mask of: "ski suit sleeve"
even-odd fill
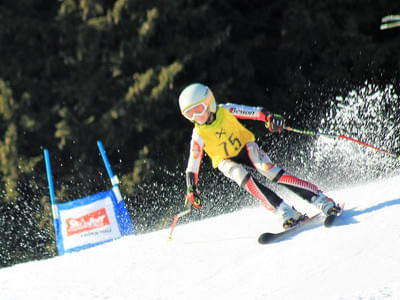
[[[222,106],[232,113],[236,118],[241,119],[257,120],[259,121],[266,122],[267,120],[267,116],[271,114],[272,113],[262,107],[256,107],[236,104],[230,103],[220,105]]]
[[[190,146],[190,152],[187,166],[186,171],[186,181],[187,187],[197,185],[198,182],[199,172],[203,156],[203,152],[204,142],[202,138],[198,134],[196,128],[194,128],[193,131]]]

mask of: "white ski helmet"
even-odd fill
[[[181,93],[179,97],[179,104],[181,112],[185,118],[189,119],[190,121],[194,121],[194,116],[203,114],[206,109],[214,113],[216,112],[216,102],[213,94],[211,90],[206,86],[202,84],[198,83],[193,83],[185,88]]]

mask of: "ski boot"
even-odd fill
[[[319,193],[311,198],[311,203],[316,207],[322,211],[326,216],[334,215],[338,215],[341,211],[341,209],[339,205],[335,203],[332,199],[326,196],[321,192],[319,192]]]
[[[300,213],[292,207],[290,207],[287,203],[283,202],[276,208],[275,213],[279,216],[280,216],[283,222],[283,227],[284,229],[288,229],[294,226],[299,222],[307,218],[307,216]]]

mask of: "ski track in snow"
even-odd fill
[[[237,212],[184,225],[177,224],[172,243],[167,240],[169,229],[142,235],[125,237],[116,241],[83,251],[45,260],[30,262],[0,269],[0,300],[56,300],[83,299],[87,300],[158,299],[371,299],[400,299],[400,193],[399,188],[400,176],[327,193],[337,201],[346,203],[345,211],[333,228],[319,227],[304,231],[279,243],[261,246],[257,242],[258,235],[265,231],[280,231],[280,225],[272,214],[261,207],[243,209]],[[289,202],[310,215],[316,213],[313,207],[296,197]]]

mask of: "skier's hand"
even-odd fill
[[[201,201],[198,195],[199,194],[196,187],[191,185],[187,187],[187,191],[186,195],[185,206],[189,206],[190,204],[194,207],[198,209],[200,209],[202,208]]]
[[[279,132],[279,133],[283,131],[285,126],[285,120],[281,115],[277,114],[269,114],[268,116],[267,114],[265,126],[270,132]]]

